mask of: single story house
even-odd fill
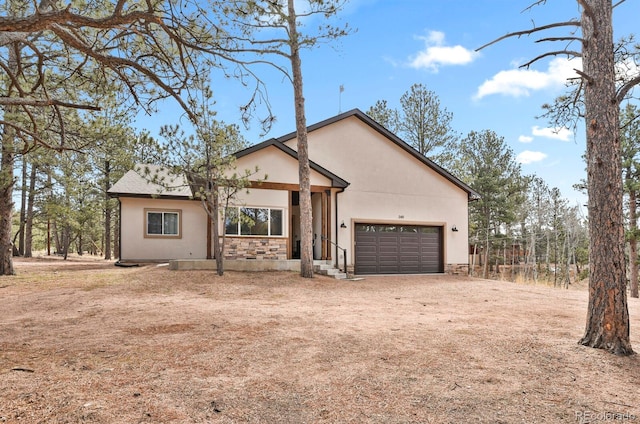
[[[448,273],[468,273],[468,203],[479,197],[473,189],[421,154],[361,111],[354,109],[308,127],[308,150],[310,159],[315,259],[330,261],[338,267],[346,260],[349,271],[356,274]],[[230,213],[250,215],[254,225],[231,222],[221,223],[219,230],[226,232],[225,260],[294,260],[299,257],[300,221],[297,145],[296,132],[268,140],[235,153],[237,170],[259,168],[260,174],[269,176],[265,181],[252,183],[248,191],[238,196]],[[193,200],[191,190],[181,176],[172,177],[177,189],[169,190],[144,178],[139,170],[131,170],[108,191],[120,200],[121,216],[120,261],[164,261],[174,259],[211,259],[212,237],[208,218],[198,200]]]

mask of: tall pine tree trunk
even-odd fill
[[[629,232],[630,236],[628,241],[629,245],[629,257],[630,279],[630,296],[634,298],[639,298],[638,281],[638,246],[637,233],[638,229],[637,222],[637,206],[636,193],[634,189],[630,187],[629,192],[629,198],[628,202],[629,208],[629,217],[630,225]],[[631,172],[627,172],[628,177]]]
[[[633,353],[630,341],[629,317],[627,304],[622,203],[622,184],[620,150],[619,107],[616,97],[613,44],[612,0],[579,0],[583,7],[582,20],[583,44],[582,48],[586,131],[587,145],[588,201],[590,244],[590,273],[588,313],[585,333],[580,343],[591,347],[600,348],[619,355],[628,355]]]
[[[58,255],[63,253],[63,242],[61,238],[61,233],[58,229],[57,221],[53,220],[51,222],[51,227],[52,237],[54,242],[55,254],[59,254]]]
[[[27,199],[27,204],[25,228],[25,247],[24,256],[28,258],[32,257],[33,233],[34,204],[35,196],[35,190],[37,175],[37,167],[35,163],[32,163],[30,172],[29,183],[29,187]]]
[[[108,192],[110,185],[110,163],[107,159],[105,162],[104,180],[105,178],[105,199],[104,197],[105,205],[104,234],[104,260],[111,260],[112,257],[111,252],[111,205],[110,198]]]
[[[531,262],[533,280],[536,285],[537,283],[538,278],[537,259],[536,245],[537,243],[537,234],[534,232],[532,232],[531,237],[531,258],[532,264]]]
[[[11,238],[12,228],[13,200],[15,148],[15,132],[12,127],[4,124],[3,128],[2,141],[0,151],[0,265],[0,275],[15,275],[12,259],[13,251],[12,236]],[[18,46],[16,42],[9,46],[8,61],[9,67],[13,69],[17,69],[18,59]],[[6,106],[4,111],[6,120],[10,121],[13,110],[12,106]]]
[[[21,182],[21,186],[20,190],[21,194],[21,200],[19,216],[18,245],[18,253],[20,256],[24,256],[25,248],[25,233],[26,211],[27,188],[28,168],[28,162],[25,154],[22,157]]]
[[[487,227],[485,237],[484,255],[483,270],[483,277],[481,278],[488,279],[489,277],[490,254],[491,243],[490,245],[489,233],[489,229],[487,225]]]
[[[62,234],[62,251],[63,259],[67,261],[68,257],[69,250],[71,243],[71,233],[70,226],[69,224],[65,224],[63,225]]]
[[[213,246],[216,263],[217,273],[220,277],[224,274],[224,239],[221,244],[219,231],[220,225],[220,215],[219,188],[218,184],[214,183],[212,191],[213,191],[213,199],[211,199],[209,207],[210,212],[209,215],[212,219]]]
[[[13,186],[14,182],[13,178],[14,156],[13,148],[14,144],[13,140],[14,136],[12,129],[4,125],[0,164],[0,275],[11,275],[15,274],[12,261],[13,250],[13,246],[11,234],[12,232],[13,194]]]
[[[299,190],[301,245],[301,276],[307,278],[313,278],[313,244],[312,211],[310,177],[310,168],[308,154],[307,129],[305,111],[305,101],[303,93],[303,86],[299,43],[294,4],[294,0],[288,0],[288,24],[290,40],[291,58],[293,82],[297,139],[297,149],[299,165]]]

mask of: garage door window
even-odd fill
[[[356,232],[366,232],[389,233],[393,233],[398,232],[399,228],[403,228],[395,225],[378,225],[360,224],[356,224]]]
[[[424,234],[439,234],[440,232],[440,228],[438,227],[420,227],[420,232]]]
[[[356,231],[359,232],[375,232],[376,225],[361,224],[357,224],[356,227]]]
[[[418,231],[418,227],[414,226],[401,226],[400,228],[400,232],[407,233],[417,233]]]

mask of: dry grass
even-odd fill
[[[163,267],[119,268],[102,261],[34,261],[17,263],[18,277],[0,277],[0,422],[57,423],[246,423],[477,423],[640,422],[640,366],[637,356],[622,358],[576,344],[584,328],[587,295],[584,290],[566,290],[447,276],[370,277],[361,281],[340,282],[319,276],[309,281],[290,273],[227,273],[222,279],[211,272],[175,272]],[[639,301],[631,298],[632,342],[639,349]]]

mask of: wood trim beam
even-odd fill
[[[299,184],[281,183],[269,182],[265,182],[251,181],[249,187],[249,188],[262,189],[284,190],[293,191],[299,191]],[[332,188],[328,186],[311,185],[311,192],[314,193],[323,192]]]

